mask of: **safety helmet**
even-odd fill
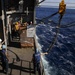
[[[17,25],[19,23],[17,22],[14,24]]]
[[[0,39],[0,42],[2,42],[2,39]]]

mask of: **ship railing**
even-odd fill
[[[44,66],[41,58],[40,65],[41,69],[40,67],[41,73],[41,75],[46,75],[45,72]]]
[[[41,75],[47,75],[45,74],[45,70],[42,60],[42,59],[41,57],[40,63],[40,67]],[[34,48],[35,50],[39,50],[38,47],[39,49],[37,39],[35,35],[34,38]]]

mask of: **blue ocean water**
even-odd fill
[[[43,56],[44,60],[43,61],[44,67],[46,74],[47,75],[75,75],[75,9],[66,9],[66,10],[61,22],[61,26],[59,30],[59,35],[58,33],[57,39],[54,45],[47,55]],[[36,35],[38,39],[37,40],[40,46],[40,51],[42,52],[46,52],[52,42],[53,39],[56,34],[56,27],[58,24],[59,18],[59,14],[56,14],[56,15],[50,18],[44,20],[44,23],[38,22],[38,19],[37,21],[38,25],[36,27]],[[36,10],[36,18],[41,19],[50,15],[58,11],[58,8],[53,8],[37,7]]]

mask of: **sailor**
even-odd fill
[[[19,35],[20,27],[18,22],[16,22],[15,25],[15,31],[17,38],[18,36],[20,40],[20,33]]]
[[[37,51],[34,52],[33,55],[32,59],[34,70],[35,75],[37,70],[38,72],[38,74],[41,75],[41,65],[40,67],[41,56],[47,55],[48,53],[47,52],[43,53],[42,53],[37,50]]]
[[[17,21],[15,24],[15,31],[19,30],[19,23]]]
[[[2,50],[0,50],[0,53],[2,65],[2,72],[6,73],[7,75],[8,73],[8,58],[6,52],[6,45],[2,45]]]
[[[36,71],[38,71],[39,75],[41,75],[40,66],[40,60],[41,56],[40,58],[40,53],[41,52],[37,51],[33,54],[32,62],[33,61],[34,72],[36,75]]]

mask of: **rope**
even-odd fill
[[[46,0],[43,0],[38,3],[39,4],[40,4]]]
[[[57,14],[58,14],[58,11],[56,12],[51,15],[41,19],[35,19],[38,20],[40,22],[44,22],[44,20],[45,20],[52,17]]]
[[[48,49],[47,47],[47,52],[48,54],[53,47],[57,39],[58,33],[59,35],[59,30],[61,26],[60,24],[62,19],[63,15],[60,15],[59,23],[57,27],[56,28],[56,34],[53,39],[52,43],[50,45]]]
[[[65,25],[61,26],[61,28],[65,28],[75,26],[75,22],[72,22],[72,23]],[[73,25],[73,23],[74,23],[74,24]]]
[[[53,39],[52,43],[50,45],[48,49],[47,47],[47,52],[48,54],[54,45],[57,39],[58,33],[59,35],[59,30],[61,26],[60,27],[61,20],[63,16],[64,15],[60,15],[58,27],[57,25],[56,30],[56,34]],[[50,18],[58,13],[59,12],[56,12],[51,15],[47,17],[40,19],[42,20],[38,19],[36,19],[40,21],[40,22],[45,20],[46,19]]]

